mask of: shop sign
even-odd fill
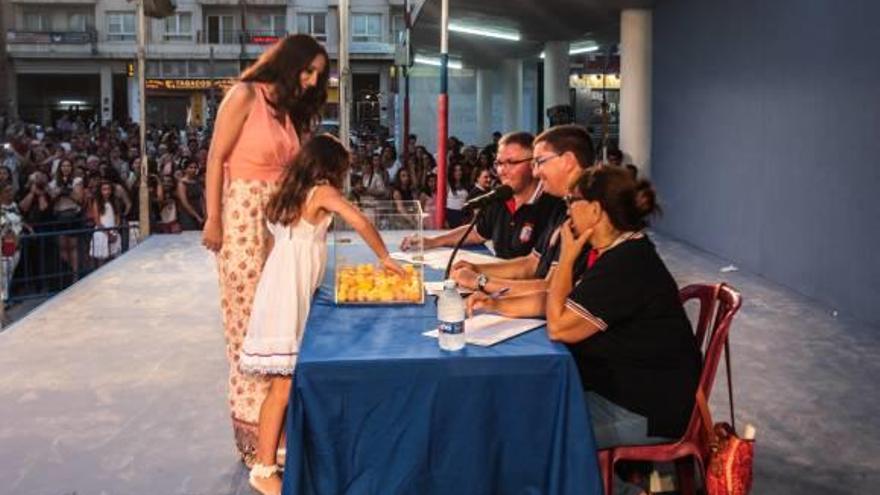
[[[152,90],[179,90],[186,91],[216,89],[226,90],[234,84],[236,80],[231,78],[223,79],[184,79],[163,78],[159,79],[147,79],[145,82],[146,88]]]
[[[279,36],[271,35],[250,35],[250,43],[254,44],[265,45],[269,45],[274,43],[279,40]]]

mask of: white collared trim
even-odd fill
[[[517,207],[516,210],[517,212],[523,205],[533,205],[543,193],[543,185],[541,181],[539,181],[537,186],[533,194],[527,202]]]
[[[600,251],[600,255],[614,248],[627,241],[632,240],[640,239],[644,237],[643,231],[627,231],[618,236],[612,243],[612,244],[605,248]]]
[[[608,326],[601,318],[597,317],[585,308],[569,297],[566,301],[566,307],[570,309],[579,316],[595,326],[601,331],[605,331]]]

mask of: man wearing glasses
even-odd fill
[[[453,278],[463,287],[480,290],[486,293],[496,293],[502,290],[508,290],[508,297],[539,292],[543,298],[560,253],[559,230],[567,218],[567,207],[554,212],[553,217],[547,218],[548,226],[530,254],[494,264],[476,264],[460,261],[454,265]],[[544,194],[560,198],[566,197],[569,187],[594,160],[592,141],[586,129],[578,125],[561,125],[546,130],[535,139],[533,157],[531,161],[533,175],[541,181]],[[586,261],[589,248],[587,244],[582,255],[578,257],[574,276],[579,277],[586,267]],[[479,297],[472,298],[476,304]],[[470,300],[468,306],[473,307]]]
[[[544,193],[538,178],[534,176],[531,165],[533,136],[526,132],[512,132],[500,138],[498,153],[494,166],[502,184],[510,186],[515,194],[506,202],[495,202],[486,207],[474,229],[465,241],[465,245],[482,244],[491,238],[496,256],[505,259],[527,256],[532,251],[552,220],[565,212],[565,205],[557,198]],[[467,229],[466,224],[437,236],[423,238],[425,249],[454,245]],[[404,239],[400,249],[407,250],[420,239],[414,235]]]

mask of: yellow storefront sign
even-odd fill
[[[200,90],[206,90],[211,88],[220,89],[224,91],[236,83],[236,79],[231,78],[221,79],[172,79],[165,78],[161,79],[147,79],[145,82],[147,90],[181,90],[185,91]]]

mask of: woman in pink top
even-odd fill
[[[219,107],[207,163],[206,190],[207,213],[203,234],[203,244],[217,255],[221,300],[230,377],[228,397],[236,443],[245,463],[250,467],[254,462],[260,406],[267,393],[269,382],[264,377],[241,373],[238,366],[239,355],[246,331],[255,291],[269,248],[269,236],[264,215],[266,203],[276,188],[284,167],[289,164],[320,118],[320,111],[326,99],[329,70],[329,58],[324,48],[308,35],[292,35],[281,40],[267,50],[256,63],[242,73],[239,83],[230,89]]]

